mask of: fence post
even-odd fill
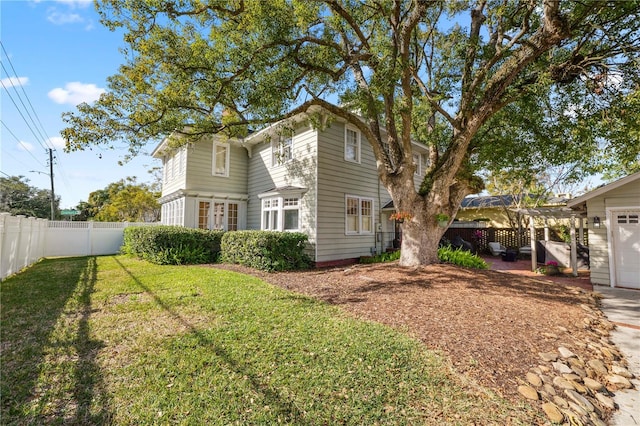
[[[530,235],[531,255],[531,271],[535,271],[537,266],[537,261],[536,238],[536,233],[534,220],[533,216],[529,216]]]
[[[93,226],[94,222],[89,220],[88,224],[87,237],[87,253],[92,256],[93,254]]]
[[[10,213],[2,212],[4,213],[0,213],[0,279],[4,279],[5,275],[8,271],[7,260],[5,245],[6,241],[6,220],[10,217]]]

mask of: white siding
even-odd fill
[[[607,215],[607,209],[625,207],[631,207],[640,205],[640,181],[636,180],[620,187],[607,192],[597,197],[587,200],[587,210],[589,218],[589,245],[590,267],[591,282],[595,284],[611,285],[610,275],[609,242],[608,240],[610,224]],[[601,227],[596,229],[592,228],[593,216],[599,216],[601,223]]]
[[[237,142],[230,142],[230,154],[229,177],[213,176],[213,144],[212,139],[206,139],[190,146],[187,152],[187,170],[185,187],[181,188],[190,191],[202,191],[220,193],[247,194],[247,189],[248,155],[246,149],[242,148]]]
[[[163,175],[162,196],[170,194],[180,189],[184,188],[186,180],[186,175],[185,171],[187,158],[187,147],[183,147],[166,154],[162,159],[163,167]]]
[[[272,189],[290,186],[299,187],[307,189],[302,198],[300,208],[300,221],[301,231],[307,233],[311,242],[315,242],[316,217],[315,213],[316,207],[316,138],[317,132],[306,126],[297,127],[293,138],[293,160],[280,165],[272,166],[271,145],[269,141],[263,142],[253,147],[252,156],[249,160],[248,187],[249,196],[247,222],[247,229],[260,229],[261,207],[261,202],[257,195]]]
[[[381,220],[379,210],[390,198],[386,190],[379,181],[376,170],[376,164],[372,149],[366,139],[362,138],[360,164],[344,160],[344,124],[335,122],[331,126],[318,134],[318,187],[317,238],[317,262],[354,258],[371,254],[371,249],[376,246],[375,234],[365,235],[345,235],[345,196],[349,195],[374,199],[374,231]]]

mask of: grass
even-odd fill
[[[466,382],[452,372],[446,359],[407,336],[380,325],[351,319],[335,307],[273,287],[253,277],[204,267],[160,266],[122,256],[46,259],[1,283],[1,424],[109,424],[128,425],[161,424],[416,424],[489,424],[530,423],[534,414],[524,406],[516,406]]]

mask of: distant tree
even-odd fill
[[[130,177],[110,184],[106,188],[92,192],[89,196],[88,201],[80,203],[77,208],[85,220],[108,221],[155,222],[160,219],[160,207],[157,199],[161,196],[159,192],[152,190],[152,185],[146,184],[138,184],[136,177]]]
[[[14,215],[23,215],[31,217],[44,218],[51,218],[51,192],[48,190],[41,189],[28,185],[29,180],[22,176],[14,176],[7,178],[0,178],[0,211],[4,212],[8,212]],[[54,206],[55,212],[59,212],[60,198],[56,197]]]
[[[236,129],[272,123],[305,112],[312,124],[322,122],[316,114],[327,113],[356,127],[372,147],[380,180],[391,196],[396,209],[404,214],[401,265],[417,265],[438,262],[437,248],[445,229],[438,226],[437,214],[454,218],[465,195],[479,192],[483,186],[478,170],[498,170],[499,162],[516,169],[530,162],[552,165],[585,161],[588,167],[595,168],[603,148],[612,155],[605,163],[638,159],[640,111],[631,107],[640,83],[640,1],[587,0],[501,1],[486,0],[322,1],[284,0],[152,1],[106,0],[96,3],[104,25],[125,31],[126,62],[109,81],[109,89],[94,105],[80,104],[77,112],[63,114],[68,126],[62,133],[70,150],[119,141],[127,141],[134,156],[143,146],[180,129],[180,136],[170,141],[174,145],[185,144],[212,133],[243,134]],[[412,138],[428,146],[430,161],[420,189],[415,190]],[[621,131],[628,125],[635,131]]]

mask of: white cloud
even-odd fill
[[[49,98],[59,104],[66,104],[77,105],[84,102],[91,103],[97,100],[101,94],[107,91],[103,88],[99,88],[94,84],[87,84],[79,82],[71,82],[66,84],[64,88],[55,88],[48,93]]]
[[[21,140],[17,146],[18,149],[22,151],[33,151],[33,144]]]
[[[48,145],[50,145],[56,148],[60,148],[61,149],[65,148],[66,144],[64,139],[63,138],[58,136],[56,136],[48,138]]]
[[[56,25],[61,25],[79,23],[85,23],[90,22],[84,28],[88,30],[93,28],[92,22],[87,20],[85,17],[74,11],[81,9],[85,9],[92,4],[92,0],[58,0],[55,2],[61,5],[61,7],[54,6],[47,8],[47,20]]]
[[[1,79],[1,86],[8,89],[9,87],[20,86],[25,86],[28,82],[29,81],[28,77],[7,77],[9,78],[5,78]]]
[[[93,4],[93,0],[56,0],[57,3],[65,4],[71,8],[86,8]]]
[[[67,13],[58,11],[54,9],[50,9],[47,16],[47,20],[52,23],[56,25],[63,25],[73,23],[81,23],[85,21],[79,14],[75,13]]]

